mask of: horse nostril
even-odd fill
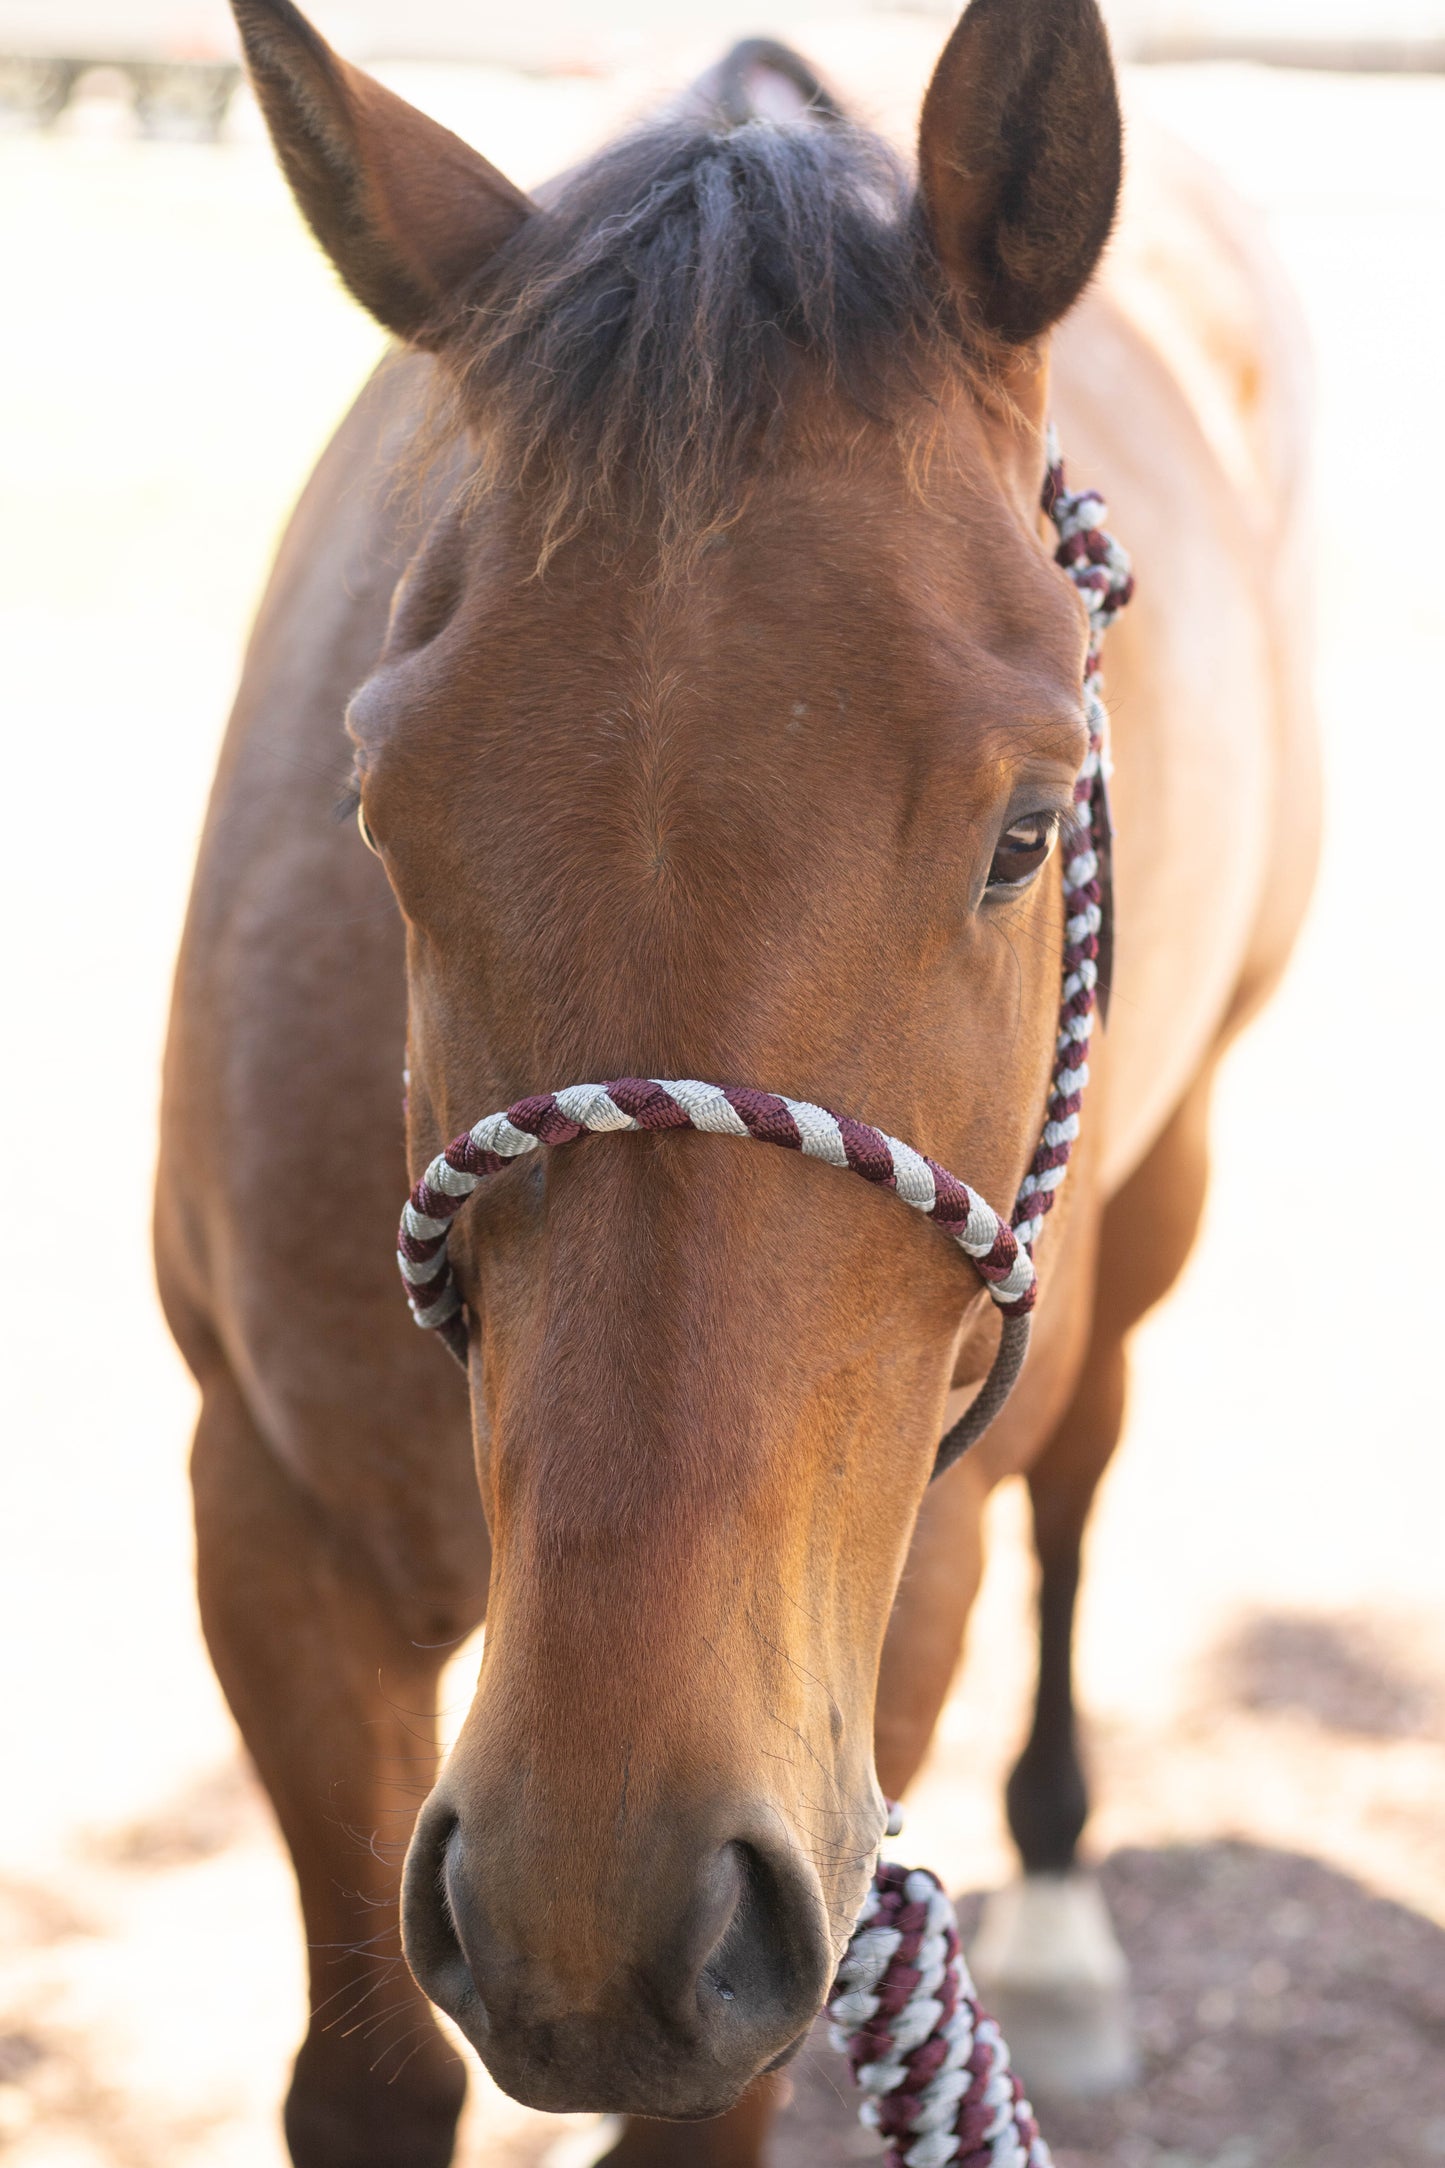
[[[439,1847],[439,1861],[437,1873],[438,1890],[446,1923],[460,1948],[461,1940],[457,1906],[453,1893],[453,1876],[459,1870],[462,1841],[460,1823],[453,1816],[450,1827]]]
[[[435,1800],[420,1818],[404,1865],[402,1910],[403,1942],[408,1963],[421,1988],[450,2016],[457,2020],[470,2008],[474,2015],[478,2004],[477,1989],[462,1942],[451,1878],[462,1843],[460,1825],[455,1813]]]
[[[811,2020],[828,1984],[829,1944],[819,1930],[818,1905],[795,1861],[785,1854],[774,1856],[751,1843],[738,1841],[726,1848],[736,1885],[736,1900],[726,1926],[699,1973],[698,1986],[712,2006],[730,2005],[726,2022],[776,2036]]]

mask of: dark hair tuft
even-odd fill
[[[909,174],[883,141],[844,120],[808,116],[783,126],[757,118],[729,128],[674,120],[644,127],[604,151],[503,245],[466,301],[447,350],[462,419],[480,429],[486,448],[480,482],[513,490],[538,513],[542,555],[597,515],[635,532],[644,521],[666,561],[734,518],[803,371],[879,422],[895,425],[924,389],[927,355],[946,325],[957,336]]]

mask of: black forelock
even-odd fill
[[[921,359],[940,334],[948,308],[909,172],[883,140],[844,120],[808,116],[784,125],[754,118],[731,128],[677,119],[647,126],[604,150],[506,242],[464,302],[448,357],[464,418],[484,434],[487,484],[513,488],[537,511],[546,543],[559,540],[591,517],[646,518],[664,551],[713,531],[734,514],[804,373],[886,425],[921,391]]]

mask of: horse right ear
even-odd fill
[[[1039,338],[1070,308],[1093,274],[1112,228],[1121,184],[1122,150],[1118,96],[1108,41],[1096,0],[972,0],[941,57],[925,98],[920,124],[919,163],[923,201],[936,251],[976,319],[1008,344],[1023,346]]]
[[[389,329],[418,347],[440,346],[453,305],[493,253],[534,211],[529,198],[461,140],[337,56],[290,0],[232,0],[254,88],[286,177],[316,237],[355,297]]]

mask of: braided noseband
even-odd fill
[[[939,1165],[876,1128],[805,1101],[695,1081],[622,1079],[524,1099],[474,1126],[431,1162],[405,1208],[399,1238],[400,1266],[416,1322],[439,1331],[460,1361],[466,1361],[467,1333],[463,1309],[445,1254],[450,1222],[475,1187],[497,1168],[543,1144],[559,1147],[588,1132],[686,1129],[771,1143],[846,1170],[887,1188],[941,1226],[974,1262],[1006,1320],[999,1352],[979,1398],[944,1442],[939,1463],[946,1466],[983,1427],[1007,1395],[1025,1354],[1037,1280],[1029,1249],[981,1197]]]
[[[459,1362],[467,1361],[467,1320],[446,1252],[451,1222],[477,1185],[513,1158],[593,1132],[687,1129],[754,1140],[792,1149],[886,1187],[940,1226],[973,1261],[1002,1315],[1003,1327],[994,1363],[975,1401],[940,1444],[933,1473],[942,1473],[986,1429],[1006,1400],[1023,1364],[1037,1289],[1032,1250],[1066,1173],[1088,1077],[1087,1055],[1096,1003],[1107,1002],[1110,951],[1107,716],[1101,693],[1100,650],[1103,634],[1134,591],[1127,555],[1102,527],[1106,509],[1097,494],[1068,492],[1056,439],[1051,429],[1042,503],[1059,536],[1055,559],[1080,591],[1089,610],[1090,632],[1083,687],[1090,746],[1076,783],[1063,886],[1065,925],[1062,1002],[1043,1134],[1007,1225],[969,1186],[904,1143],[861,1121],[779,1095],[688,1080],[623,1079],[524,1098],[464,1132],[430,1163],[405,1206],[397,1244],[401,1274],[417,1325],[437,1330]]]

